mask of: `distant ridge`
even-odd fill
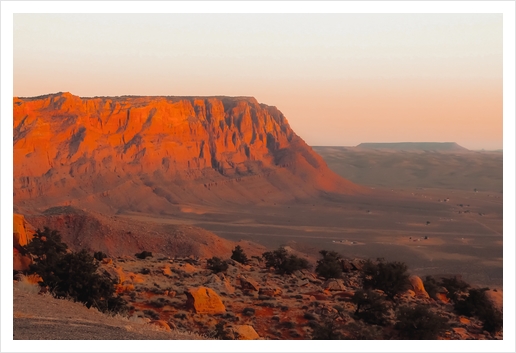
[[[454,142],[442,142],[444,143],[436,142],[401,142],[399,143],[362,143],[356,146],[357,148],[368,149],[396,150],[419,151],[448,151],[453,152],[470,151]]]

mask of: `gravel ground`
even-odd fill
[[[153,325],[131,321],[127,319],[105,315],[94,309],[88,309],[81,304],[65,300],[59,300],[47,295],[39,295],[19,288],[15,283],[13,293],[13,317],[13,340],[20,340],[198,340],[203,338],[199,336],[175,331],[163,331]]]

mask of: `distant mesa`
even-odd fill
[[[426,151],[449,152],[465,152],[469,150],[461,146],[454,142],[401,142],[399,143],[362,143],[356,146],[356,148],[365,149],[391,150],[402,151]]]
[[[14,204],[27,210],[69,205],[101,212],[138,211],[157,213],[166,211],[171,205],[194,203],[218,204],[228,202],[240,204],[262,202],[283,202],[319,196],[323,193],[355,194],[367,192],[367,189],[342,178],[329,169],[323,159],[292,130],[283,114],[275,107],[259,103],[253,97],[178,97],[164,96],[154,97],[134,96],[82,98],[66,92],[29,98],[14,97],[13,147],[14,151]]]

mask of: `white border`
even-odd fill
[[[2,335],[1,351],[78,352],[104,350],[125,352],[162,351],[211,351],[215,352],[264,351],[310,352],[323,350],[330,352],[353,351],[418,352],[439,351],[475,352],[515,352],[514,335],[509,332],[515,332],[514,317],[514,276],[515,258],[514,254],[515,168],[514,116],[515,78],[514,66],[515,62],[515,3],[511,1],[483,1],[409,2],[405,1],[389,2],[378,1],[352,2],[327,1],[323,2],[299,1],[265,2],[241,2],[233,1],[217,2],[205,1],[183,2],[38,2],[1,2],[1,161],[1,178],[2,270]],[[149,341],[54,341],[45,343],[36,341],[12,341],[12,307],[11,254],[12,208],[12,142],[13,52],[13,13],[96,13],[243,13],[253,12],[266,13],[429,13],[503,13],[504,75],[504,234],[504,329],[506,333],[504,341],[432,341],[428,342],[392,341],[370,342],[336,341],[332,342],[310,341],[255,341],[251,342],[235,341]]]

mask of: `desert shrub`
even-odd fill
[[[290,321],[283,321],[285,322],[281,322],[278,326],[282,328],[291,329],[295,328],[295,323]]]
[[[383,296],[371,290],[360,290],[356,292],[352,298],[352,302],[357,306],[354,316],[370,324],[379,325],[386,325],[386,317],[388,313],[388,308],[386,304]]]
[[[448,292],[447,296],[455,303],[463,294],[467,293],[467,291],[470,286],[469,284],[455,277],[450,278],[441,278],[441,282],[442,286],[446,288]]]
[[[233,338],[229,330],[226,330],[225,327],[226,323],[223,321],[216,323],[214,330],[208,334],[209,337],[221,340],[229,340],[233,339]]]
[[[344,338],[341,332],[338,324],[336,323],[335,318],[330,317],[323,319],[322,323],[315,323],[311,337],[312,340],[340,340]]]
[[[42,232],[39,228],[34,235],[33,239],[27,245],[23,247],[23,250],[31,255],[34,261],[35,265],[31,265],[30,271],[35,273],[34,266],[37,266],[39,271],[49,275],[59,259],[67,252],[68,247],[62,240],[60,233],[55,230],[50,230],[46,226]]]
[[[107,254],[105,254],[105,253],[101,251],[96,251],[98,252],[95,252],[93,256],[96,260],[101,261],[106,258],[107,258]]]
[[[246,316],[253,316],[255,313],[255,309],[250,307],[247,307],[243,309],[242,314]]]
[[[231,259],[238,262],[243,264],[247,264],[249,261],[243,249],[238,245],[237,245],[233,251],[232,249],[232,254]]]
[[[317,261],[317,265],[315,270],[318,275],[328,279],[329,278],[337,278],[341,277],[342,273],[342,266],[340,262],[341,258],[341,255],[334,251],[321,250],[320,253],[323,258]]]
[[[499,332],[503,325],[503,317],[501,312],[495,308],[492,302],[488,298],[486,294],[487,288],[482,288],[480,289],[470,289],[467,296],[465,296],[457,300],[454,304],[454,308],[459,314],[472,317],[474,316],[480,319],[483,323],[484,330],[493,333]]]
[[[432,276],[426,276],[424,280],[423,279],[423,284],[425,289],[431,298],[436,299],[437,299],[437,296],[439,289],[444,286],[439,282]]]
[[[418,305],[414,307],[403,307],[399,309],[396,316],[396,321],[395,327],[399,332],[400,339],[423,340],[432,340],[437,339],[439,335],[449,328],[448,320],[432,312],[425,305]]]
[[[153,257],[152,252],[147,251],[143,251],[140,253],[136,253],[135,256],[136,257],[139,259],[146,259],[148,257]]]
[[[93,306],[103,312],[122,313],[127,311],[127,303],[120,297],[116,296],[115,284],[105,275],[100,275],[97,271],[99,265],[95,262],[93,257],[85,249],[78,252],[67,252],[67,245],[62,243],[59,233],[46,228],[43,232],[38,230],[33,240],[26,246],[26,250],[32,255],[34,262],[30,267],[30,272],[38,274],[43,280],[40,285],[47,286],[54,297],[63,298],[69,298],[84,304],[89,308]]]
[[[207,260],[207,268],[211,270],[215,273],[223,272],[227,270],[228,269],[228,265],[226,261],[224,261],[217,257],[213,257]]]
[[[145,316],[154,320],[159,320],[160,318],[159,314],[155,311],[151,309],[146,309],[142,312],[144,312]]]
[[[407,273],[407,265],[401,262],[385,262],[381,259],[376,263],[374,263],[370,260],[366,261],[363,268],[363,273],[362,277],[364,289],[378,289],[384,292],[388,299],[393,300],[396,295],[405,291],[410,287],[409,275]]]
[[[308,261],[293,254],[289,255],[286,249],[282,247],[276,250],[271,252],[267,252],[263,253],[263,257],[266,262],[266,266],[274,268],[278,273],[283,274],[291,274],[298,270],[308,269],[309,265]]]
[[[344,329],[346,334],[342,339],[357,340],[379,340],[383,339],[383,334],[382,329],[378,326],[371,325],[365,324],[360,321],[352,322],[346,325]]]
[[[303,319],[310,320],[317,320],[317,318],[314,314],[310,313],[306,312],[308,313],[305,313],[303,317],[305,318]]]

